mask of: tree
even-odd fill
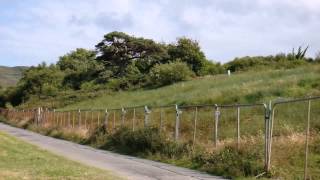
[[[160,62],[166,54],[166,48],[161,44],[155,43],[152,39],[137,38],[133,36],[130,36],[122,32],[118,32],[114,31],[105,35],[103,40],[99,43],[96,46],[98,53],[97,61],[102,62],[107,70],[111,70],[113,78],[123,77],[127,75],[127,67],[135,62],[135,64],[141,73],[145,73],[149,71],[151,67]]]
[[[170,57],[171,61],[172,60],[180,59],[183,62],[187,63],[191,70],[192,70],[198,75],[200,75],[200,72],[207,60],[198,43],[199,42],[183,37],[179,39],[178,38],[177,44],[170,44],[169,46],[168,53]]]
[[[57,88],[61,86],[63,75],[60,70],[55,67],[57,66],[47,66],[44,62],[36,67],[32,67],[27,70],[23,73],[23,76],[19,82],[18,86],[23,90],[25,94],[31,94],[38,95],[40,98],[40,95],[45,95],[44,91],[44,87],[51,88]]]
[[[96,52],[89,50],[79,48],[74,51],[72,51],[69,53],[61,57],[60,58],[57,64],[60,70],[64,72],[65,76],[63,80],[63,85],[67,87],[72,88],[77,90],[80,89],[82,83],[98,79],[100,77],[100,73],[102,73],[104,69],[103,65],[95,60],[96,54]]]

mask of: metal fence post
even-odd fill
[[[108,115],[109,117],[108,109],[106,109],[105,112],[105,116],[104,125],[107,132],[108,130]]]
[[[55,127],[57,125],[56,116],[56,111],[57,110],[53,109],[53,122],[55,123]]]
[[[306,129],[306,133],[305,150],[305,156],[304,173],[304,180],[307,180],[308,178],[308,151],[309,141],[310,125],[310,121],[311,105],[311,100],[308,100],[308,112],[307,116]]]
[[[196,135],[197,123],[198,109],[199,108],[195,107],[194,118],[194,125],[193,140],[193,149],[195,144],[196,139]]]
[[[220,113],[218,105],[216,103],[215,107],[214,116],[215,114],[214,125],[214,145],[216,149],[218,142],[218,128]]]
[[[85,111],[85,117],[84,122],[85,120],[84,124],[85,122],[85,129],[87,129],[87,117],[88,111]]]
[[[78,123],[79,129],[81,126],[81,111],[82,110],[78,109]]]
[[[268,173],[270,171],[271,163],[271,152],[272,140],[273,122],[275,111],[275,107],[272,107],[272,100],[271,102],[270,100],[268,105],[264,104],[265,108],[265,171]]]
[[[98,113],[97,117],[97,121],[99,127],[100,125],[100,111],[96,112]]]
[[[163,126],[163,110],[161,107],[160,112],[160,122],[159,129],[159,133],[161,133]]]
[[[116,120],[115,117],[116,119],[115,115],[116,117],[115,113],[115,109],[113,112],[113,130],[115,130],[116,126],[116,122],[115,124]]]
[[[71,127],[71,113],[72,112],[68,111],[68,127]]]
[[[41,111],[40,107],[38,107],[37,112],[36,124],[39,125],[41,117]]]
[[[132,131],[136,130],[135,129],[135,124],[136,112],[134,107],[133,112],[132,125]]]
[[[125,120],[125,116],[126,112],[124,108],[122,108],[121,111],[121,126],[124,126]]]
[[[144,107],[145,112],[144,125],[145,128],[149,126],[149,115],[151,111],[149,110],[147,106]]]
[[[179,137],[180,120],[180,114],[183,112],[179,110],[178,105],[175,105],[176,115],[175,131],[175,141],[177,141]]]
[[[240,146],[240,108],[241,107],[237,106],[237,147],[239,150]]]

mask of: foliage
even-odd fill
[[[174,62],[166,64],[157,65],[153,68],[151,69],[150,76],[150,82],[152,86],[162,86],[172,84],[180,81],[184,81],[190,78],[193,74],[192,72],[187,65],[187,64],[177,61],[178,62]]]
[[[59,58],[61,59],[57,62],[57,65],[61,71],[65,72],[65,75],[63,81],[63,86],[78,90],[81,88],[82,83],[90,81],[96,80],[99,75],[99,73],[103,72],[103,66],[95,60],[96,53],[93,51],[88,50],[80,48],[65,55]]]
[[[198,75],[200,75],[201,70],[205,65],[206,61],[207,62],[206,58],[204,54],[201,50],[199,45],[198,42],[184,37],[178,39],[177,44],[170,44],[168,49],[168,53],[170,56],[171,60],[179,60],[188,64],[191,70],[195,72]]]
[[[123,77],[127,75],[128,71],[127,67],[131,65],[136,62],[139,71],[143,73],[147,72],[153,65],[160,62],[162,58],[166,55],[165,46],[157,43],[150,39],[138,38],[128,35],[122,32],[112,32],[105,35],[103,40],[99,43],[96,46],[99,56],[97,57],[97,61],[102,62],[107,70],[111,70],[113,78],[119,78]]]

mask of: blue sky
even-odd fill
[[[168,43],[175,41],[177,37],[186,36],[198,40],[207,57],[212,60],[225,62],[237,57],[249,55],[269,55],[281,52],[287,53],[299,45],[310,46],[307,56],[314,56],[320,49],[320,0],[200,0],[196,1],[182,0],[160,0],[156,1],[146,0],[0,0],[0,65],[16,66],[21,65],[35,65],[43,61],[50,63],[56,62],[60,56],[79,47],[93,49],[95,44],[102,40],[103,35],[112,31],[122,31],[132,35],[145,37]]]

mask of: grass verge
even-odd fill
[[[107,179],[105,180],[112,179],[122,179],[114,175],[109,172],[90,167],[65,159],[64,158],[50,153],[37,147],[17,139],[4,133],[0,132],[0,179]]]

